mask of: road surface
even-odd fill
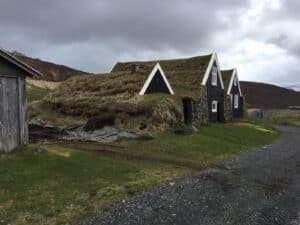
[[[89,225],[224,225],[228,224],[233,225],[300,225],[300,129],[289,127],[280,127],[282,134],[279,140],[268,146],[250,151],[233,160],[225,162],[196,176],[180,179],[170,183],[159,185],[153,192],[145,192],[117,204],[105,211],[93,216],[82,224]]]

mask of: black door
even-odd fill
[[[192,123],[192,103],[191,99],[183,99],[183,105],[184,119],[184,123],[188,125]]]

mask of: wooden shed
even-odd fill
[[[28,140],[28,130],[26,118],[27,101],[26,100],[26,76],[35,77],[42,75],[38,71],[32,68],[19,60],[3,49],[0,48],[0,136],[0,151],[10,152],[11,151],[18,146],[27,144]]]

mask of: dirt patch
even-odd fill
[[[29,125],[29,139],[30,143],[37,143],[47,141],[57,141],[61,140],[64,135],[66,135],[66,133],[62,130],[50,127],[44,127],[37,125]]]
[[[87,131],[91,131],[99,129],[101,129],[105,126],[110,126],[114,125],[115,121],[115,119],[114,115],[113,115],[106,113],[101,114],[103,115],[99,115],[95,117],[90,118],[87,123],[85,128]]]

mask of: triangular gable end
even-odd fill
[[[208,80],[211,73],[211,71],[214,65],[214,63],[216,63],[218,71],[218,73],[221,84],[222,89],[224,89],[224,86],[222,77],[220,68],[217,55],[216,53],[213,53],[207,68],[204,76],[202,81],[202,85],[204,86],[206,85]]]
[[[1,48],[0,49],[0,57],[1,57],[6,60],[10,62],[19,68],[24,71],[29,75],[33,77],[38,77],[43,75],[38,71],[34,69],[30,66],[26,64],[11,54],[5,50]]]
[[[232,74],[230,82],[228,88],[227,93],[229,96],[232,88],[233,82],[234,84],[234,79],[238,80],[237,81],[237,83],[239,90],[240,96],[242,96],[242,90],[241,92],[240,82],[238,76],[237,69],[234,69]]]
[[[144,96],[150,86],[153,80],[158,74],[161,75],[162,79],[164,82],[164,84],[171,95],[174,95],[174,92],[165,75],[164,72],[161,67],[159,63],[158,62],[148,77],[144,85],[139,94]]]

